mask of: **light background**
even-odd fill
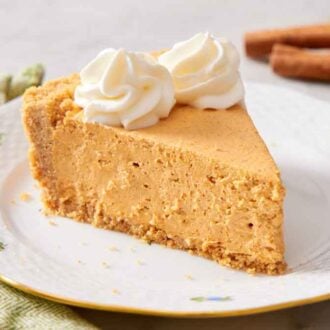
[[[243,55],[242,38],[243,33],[254,29],[320,22],[330,22],[330,0],[184,0],[24,0],[0,0],[0,71],[16,72],[21,68],[39,60],[46,65],[48,79],[67,74],[78,70],[95,56],[97,52],[107,47],[123,47],[134,50],[152,50],[171,46],[175,42],[189,38],[196,32],[207,31],[219,36],[225,36],[232,40]],[[274,75],[265,63],[253,61],[242,56],[241,71],[244,79],[265,82],[269,82],[294,88],[323,99],[330,101],[330,89],[328,84],[298,82],[281,78]]]
[[[123,47],[133,50],[152,50],[171,46],[175,42],[189,38],[195,33],[202,31],[208,31],[218,36],[225,36],[233,41],[242,55],[241,68],[243,79],[269,83],[295,89],[324,100],[330,101],[330,85],[323,83],[310,83],[286,79],[274,75],[267,64],[249,59],[244,56],[242,37],[246,31],[262,28],[323,22],[330,22],[330,0],[247,0],[114,0],[82,0],[0,0],[0,72],[14,73],[32,63],[40,62],[45,65],[47,71],[46,80],[78,71],[104,47]],[[256,316],[214,320],[172,320],[153,317],[126,315],[76,309],[80,314],[106,329],[232,329],[239,327],[253,329],[330,329],[330,302],[310,306]]]

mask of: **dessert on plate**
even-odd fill
[[[216,39],[212,35],[200,33],[188,40],[176,44],[169,50],[149,54],[129,52],[123,49],[106,49],[77,74],[51,81],[39,88],[30,88],[24,97],[23,122],[30,143],[29,156],[32,174],[41,186],[44,205],[48,213],[64,216],[102,228],[120,231],[154,242],[181,249],[212,259],[224,265],[243,270],[271,274],[282,273],[285,269],[283,237],[282,232],[284,190],[278,169],[243,104],[244,91],[238,70],[239,62],[238,53],[232,44],[224,39]]]

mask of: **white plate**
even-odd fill
[[[27,144],[22,131],[18,101],[0,108],[0,131],[3,135],[0,150],[0,241],[6,245],[0,253],[0,269],[1,279],[14,286],[34,294],[70,304],[101,309],[172,316],[218,316],[239,315],[276,309],[330,298],[330,107],[327,103],[310,98],[301,94],[272,86],[249,83],[247,87],[247,105],[251,115],[280,167],[287,190],[285,209],[285,237],[287,249],[286,256],[290,271],[282,276],[251,276],[243,272],[228,269],[208,260],[153,244],[149,246],[136,239],[123,234],[98,229],[63,218],[56,217],[48,218],[42,215],[38,191],[29,173],[26,157]],[[32,195],[31,200],[23,202],[19,197],[24,191]]]

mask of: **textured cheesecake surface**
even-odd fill
[[[177,105],[168,118],[149,128],[133,131],[90,123],[84,123],[81,119],[82,110],[73,103],[73,92],[79,81],[77,74],[52,81],[39,88],[30,88],[24,97],[23,121],[30,144],[30,164],[33,175],[39,182],[42,189],[45,208],[49,213],[65,216],[103,228],[118,230],[152,241],[187,250],[207,257],[229,266],[253,272],[262,272],[271,274],[282,273],[285,268],[282,230],[284,189],[281,182],[278,169],[245,110],[239,106],[220,111],[195,109]]]

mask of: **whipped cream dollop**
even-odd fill
[[[175,95],[178,103],[189,104],[195,107],[203,109],[207,108],[220,109],[228,108],[242,100],[244,96],[244,88],[238,71],[239,63],[239,55],[235,47],[228,41],[224,39],[217,39],[208,33],[200,33],[186,41],[180,42],[174,45],[172,49],[162,54],[158,59],[159,63],[166,67],[171,73],[175,88]]]
[[[166,68],[158,64],[156,60],[148,54],[129,52],[122,49],[117,50],[108,48],[102,51],[97,57],[84,67],[80,73],[81,84],[76,87],[74,98],[75,103],[83,108],[83,120],[87,122],[95,122],[111,126],[124,126],[124,128],[129,130],[142,128],[156,124],[160,118],[164,118],[168,116],[175,102],[173,82],[169,73]]]

